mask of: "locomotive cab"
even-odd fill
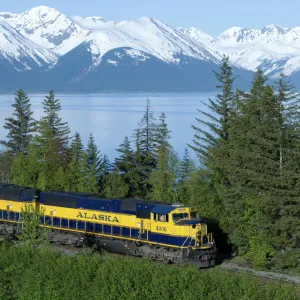
[[[207,224],[201,219],[197,218],[199,211],[197,208],[189,207],[185,207],[178,205],[174,205],[171,207],[158,206],[152,210],[151,217],[151,221],[152,225],[151,228],[152,232],[162,233],[175,235],[180,237],[184,237],[181,242],[180,246],[191,247],[195,249],[206,249],[214,247],[215,245],[212,234],[207,232]]]

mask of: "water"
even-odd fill
[[[161,112],[165,112],[167,117],[167,122],[172,135],[171,144],[181,157],[188,143],[192,142],[194,133],[191,127],[195,123],[195,117],[201,117],[197,109],[206,109],[202,102],[207,102],[208,98],[214,97],[214,94],[208,93],[201,93],[199,94],[56,94],[57,98],[61,99],[62,108],[61,115],[62,119],[68,122],[72,133],[79,132],[85,145],[86,144],[90,133],[93,133],[97,144],[102,152],[112,159],[117,155],[116,149],[123,141],[125,136],[132,138],[133,131],[137,128],[145,110],[146,100],[149,97],[155,117],[158,117]],[[7,132],[3,127],[5,118],[10,117],[13,111],[12,106],[14,95],[10,94],[2,94],[0,97],[0,141],[6,138]],[[34,118],[38,120],[43,114],[42,101],[45,95],[39,94],[28,95],[30,96]]]

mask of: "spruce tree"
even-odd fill
[[[41,147],[46,146],[46,148],[48,143],[53,142],[57,145],[59,154],[65,155],[68,147],[69,134],[70,132],[67,122],[63,122],[59,115],[61,108],[60,100],[55,98],[55,93],[51,90],[42,103],[43,104],[44,112],[45,116],[41,118],[38,128],[38,134],[37,141]]]
[[[245,95],[240,106],[240,113],[233,118],[230,131],[231,138],[227,146],[230,154],[227,160],[227,174],[231,184],[230,189],[232,194],[224,204],[224,210],[227,217],[227,229],[230,234],[231,241],[238,246],[241,253],[247,250],[250,245],[263,245],[264,249],[269,249],[274,246],[275,228],[273,225],[277,213],[279,200],[283,195],[283,190],[280,181],[280,142],[281,120],[282,116],[279,109],[278,100],[273,90],[270,86],[265,85],[266,79],[260,70],[255,74],[250,93]],[[254,249],[258,253],[264,250],[261,249]]]
[[[300,155],[299,151],[300,147],[300,143],[299,139],[300,133],[300,102],[299,93],[296,92],[294,87],[289,82],[284,74],[281,74],[280,77],[275,84],[275,89],[280,113],[279,150],[279,161],[280,185],[283,190],[280,200],[279,208],[280,212],[279,214],[280,218],[276,214],[275,220],[279,235],[276,242],[287,247],[299,248],[300,242],[300,224],[299,220],[300,210],[300,192],[299,188],[300,176]],[[276,206],[278,210],[278,204]]]
[[[6,118],[4,128],[8,130],[7,141],[0,142],[5,145],[12,154],[16,155],[20,153],[22,154],[26,154],[28,146],[32,138],[32,134],[36,129],[36,123],[32,117],[33,113],[31,107],[30,100],[28,96],[24,91],[20,89],[15,94],[14,103],[11,105],[14,109],[13,117]]]
[[[99,186],[100,194],[103,194],[103,192],[108,176],[113,170],[113,166],[110,161],[106,154],[105,153],[101,162],[99,172],[100,170],[99,176],[100,174]]]
[[[195,165],[189,154],[188,148],[185,148],[183,158],[180,164],[179,176],[179,180],[180,182],[188,179],[191,174],[195,169]]]
[[[151,187],[149,183],[149,176],[152,171],[156,165],[156,141],[157,127],[153,113],[151,107],[149,98],[147,100],[146,109],[144,114],[139,124],[139,128],[135,130],[134,138],[136,147],[136,150],[134,154],[134,158],[136,167],[136,174],[135,172],[136,181],[140,183],[137,193],[140,197],[145,197],[148,192],[150,191]]]
[[[86,177],[86,172],[87,170],[85,164],[87,164],[87,160],[85,156],[84,155],[83,145],[79,133],[76,133],[72,141],[70,151],[70,161],[68,165],[67,166],[67,180],[65,188],[66,191],[80,191],[79,188],[80,182],[82,186],[82,177]]]
[[[216,77],[220,83],[217,87],[220,91],[217,95],[215,100],[209,99],[208,104],[204,103],[204,105],[208,108],[209,112],[198,110],[204,119],[196,118],[198,125],[193,125],[192,127],[195,132],[192,145],[188,145],[199,155],[200,160],[203,165],[211,168],[214,165],[219,165],[220,161],[214,161],[219,157],[215,153],[215,149],[220,149],[224,143],[229,140],[229,126],[231,114],[235,105],[235,96],[233,90],[233,84],[235,79],[232,73],[232,69],[229,63],[229,58],[224,56],[222,65],[219,73],[215,72]],[[205,118],[209,119],[206,122]]]
[[[123,143],[122,143],[116,151],[120,153],[120,156],[115,159],[115,165],[116,167],[120,172],[125,173],[125,174],[129,172],[133,169],[134,165],[133,151],[131,147],[130,142],[127,136],[126,136]]]
[[[208,103],[203,103],[206,107],[206,111],[202,110],[198,110],[200,113],[200,118],[196,118],[197,124],[192,126],[195,132],[193,142],[189,147],[196,152],[194,153],[199,157],[201,169],[197,172],[193,173],[193,177],[188,184],[192,188],[188,187],[191,198],[196,199],[198,198],[199,204],[203,204],[202,200],[211,201],[213,203],[205,203],[206,207],[214,208],[215,211],[206,215],[214,216],[222,227],[226,230],[228,230],[227,217],[223,212],[222,206],[225,206],[227,201],[231,201],[232,197],[232,193],[230,189],[231,184],[228,174],[228,169],[230,154],[228,144],[231,139],[230,130],[233,116],[237,113],[237,93],[234,92],[233,87],[235,79],[232,72],[232,67],[230,66],[228,57],[224,57],[219,72],[214,72],[219,83],[217,86],[218,93],[215,99],[209,99]],[[198,182],[204,185],[203,189],[194,186]],[[210,193],[208,195],[203,195],[204,190]],[[195,200],[191,200],[194,205],[196,205]],[[200,176],[204,176],[201,180]],[[199,191],[199,195],[195,194]]]
[[[60,100],[55,98],[54,92],[50,91],[49,95],[45,97],[43,103],[44,111],[44,115],[39,122],[38,127],[38,133],[34,141],[34,142],[40,153],[39,158],[37,158],[41,164],[40,172],[38,182],[38,187],[42,189],[54,190],[58,188],[57,183],[55,180],[57,173],[60,167],[65,168],[68,162],[68,144],[70,131],[67,123],[62,121],[59,115],[61,108]]]
[[[95,143],[94,138],[92,134],[90,134],[86,151],[87,157],[87,168],[90,174],[94,177],[97,182],[99,182],[101,177],[101,172],[102,156],[96,144]]]
[[[124,177],[123,177],[119,174],[120,173],[115,171],[110,173],[107,177],[104,188],[103,193],[107,198],[124,198],[128,196],[129,192],[129,185],[125,182]]]
[[[129,196],[141,196],[142,183],[140,181],[141,179],[140,174],[136,165],[135,155],[131,147],[130,142],[127,135],[124,140],[123,144],[121,144],[117,150],[121,155],[115,159],[115,165],[116,169],[124,179],[125,183],[129,186],[129,193],[128,191]]]
[[[171,131],[168,128],[168,126],[166,122],[166,116],[164,112],[162,112],[159,117],[159,121],[156,127],[155,141],[156,145],[156,152],[158,152],[160,147],[164,146],[166,147],[170,147],[169,138],[170,140],[170,135]]]
[[[149,181],[152,187],[150,194],[149,192],[149,197],[154,200],[166,202],[173,202],[178,199],[176,199],[176,166],[174,163],[174,154],[170,148],[165,146],[161,146],[158,151],[158,157],[157,166],[155,170],[150,174]]]
[[[148,100],[147,98],[146,108],[145,112],[140,122],[139,123],[139,127],[136,131],[135,138],[139,140],[139,149],[145,157],[153,157],[154,155],[155,146],[156,124],[155,122],[156,120],[152,111],[149,98]]]

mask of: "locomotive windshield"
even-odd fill
[[[189,217],[188,213],[176,213],[178,214],[173,214],[173,222],[175,223],[180,220],[183,219],[188,219]]]

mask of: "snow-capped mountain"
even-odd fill
[[[234,72],[240,75],[240,82],[246,82],[252,73],[247,70],[255,70],[257,66],[263,67],[266,73],[273,75],[282,70],[297,70],[296,65],[300,65],[300,60],[297,55],[298,47],[295,42],[297,30],[293,30],[269,26],[262,30],[249,30],[241,28],[233,28],[228,30],[215,39],[194,27],[186,29],[173,27],[155,18],[143,17],[133,20],[117,22],[109,21],[97,16],[83,18],[79,16],[70,17],[52,8],[40,6],[19,14],[7,12],[0,13],[0,30],[9,32],[1,34],[0,43],[0,74],[2,65],[10,64],[19,73],[17,77],[22,79],[22,84],[34,84],[30,87],[35,90],[40,87],[50,83],[53,88],[65,89],[90,90],[128,90],[140,89],[159,90],[194,90],[204,89],[210,90],[215,88],[216,82],[213,72],[219,68],[223,54],[230,55]],[[284,46],[273,49],[274,42],[283,45],[282,36],[286,36],[285,43],[290,45],[288,55]],[[21,71],[26,71],[25,80]],[[35,79],[31,80],[32,73]],[[126,84],[121,83],[122,79]]]
[[[250,70],[254,71],[258,68],[261,68],[265,74],[272,78],[276,78],[281,72],[290,75],[300,70],[300,27],[289,28],[273,25],[269,25],[260,30],[254,29],[248,29],[240,27],[233,27],[225,31],[216,38],[212,39],[206,38],[201,31],[194,28],[190,29],[185,29],[184,32],[197,41],[208,44],[221,54],[228,55],[233,63]]]
[[[62,55],[68,52],[81,43],[90,32],[80,27],[70,18],[55,9],[43,6],[40,6],[20,14],[0,13],[0,20],[7,22],[20,33],[32,41],[60,55]]]
[[[26,38],[8,24],[6,22],[0,21],[0,59],[2,63],[6,62],[6,65],[11,67],[13,69],[20,71],[28,70],[41,67],[47,65],[51,64],[57,60],[57,55],[39,45],[38,45]]]
[[[208,43],[215,43],[215,38],[207,34],[200,30],[195,27],[186,28],[178,27],[178,29],[182,31],[184,33],[189,36],[193,39],[202,44],[205,45]]]
[[[96,30],[84,41],[90,44],[90,49],[96,65],[100,63],[103,55],[113,49],[123,47],[129,47],[149,54],[163,61],[173,63],[180,63],[178,56],[180,55],[184,55],[204,61],[211,61],[217,64],[221,61],[221,56],[216,52],[210,48],[201,46],[192,39],[180,31],[154,18],[143,17],[136,20],[120,22],[113,25],[103,26],[101,30]]]

